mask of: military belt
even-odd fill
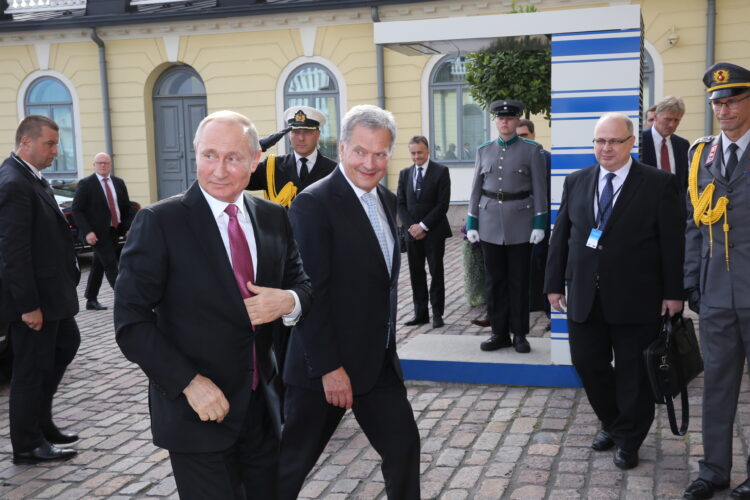
[[[518,192],[514,193],[501,191],[502,192],[493,192],[482,189],[482,194],[487,197],[501,201],[521,200],[527,198],[531,195],[531,191],[526,191]]]

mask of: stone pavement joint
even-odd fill
[[[599,425],[582,389],[495,386],[407,381],[407,391],[421,435],[421,486],[423,499],[624,499],[628,500],[680,498],[690,479],[696,476],[697,462],[703,452],[700,421],[703,380],[700,376],[689,387],[691,423],[686,437],[672,436],[663,407],[657,407],[656,421],[640,452],[641,465],[624,473],[612,463],[612,452],[595,452],[589,447]],[[146,379],[138,367],[124,359],[116,345],[112,321],[113,291],[104,283],[99,300],[110,308],[105,311],[83,311],[77,316],[82,338],[81,348],[61,384],[54,405],[55,421],[63,428],[78,432],[82,439],[74,445],[80,455],[64,463],[20,467],[12,464],[8,422],[8,387],[0,387],[0,499],[53,499],[104,498],[117,499],[178,498],[167,452],[152,445],[149,425]],[[302,488],[300,499],[386,499],[379,455],[371,447],[349,411]],[[448,240],[445,259],[446,293],[445,328],[433,329],[428,325],[407,328],[402,324],[413,316],[408,268],[405,257],[400,278],[397,339],[400,345],[422,332],[475,336],[477,345],[490,334],[489,329],[472,326],[471,320],[484,314],[483,307],[468,307],[463,296],[462,239],[455,237]],[[732,487],[745,480],[745,458],[750,446],[750,390],[743,379],[734,443]],[[542,313],[531,313],[531,336],[544,337],[547,321]],[[85,267],[79,288],[81,303],[87,275]],[[729,489],[714,498],[728,498]]]

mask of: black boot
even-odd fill
[[[513,340],[513,345],[517,353],[529,353],[531,351],[529,342],[526,339],[526,335],[522,335],[516,334]]]
[[[493,351],[501,348],[510,347],[513,345],[509,335],[493,335],[489,339],[481,343],[480,349],[484,351]]]

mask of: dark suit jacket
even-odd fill
[[[278,421],[279,408],[272,389],[276,368],[270,352],[273,328],[281,324],[281,319],[269,324],[257,326],[253,331],[219,231],[208,204],[196,181],[183,195],[169,198],[138,211],[122,254],[116,288],[114,316],[118,344],[127,358],[140,365],[150,380],[150,407],[154,444],[173,451],[197,453],[224,450],[234,442],[243,424],[251,393],[252,343],[255,339],[261,381],[266,387],[271,415]],[[272,203],[245,195],[245,200],[253,225],[258,253],[256,283],[260,286],[294,290],[298,294],[304,314],[309,308],[311,297],[310,283],[304,272],[285,209]],[[230,411],[222,423],[202,422],[181,393],[197,373],[208,377],[223,391],[230,404]]]
[[[675,163],[675,174],[678,180],[680,192],[683,201],[687,191],[688,179],[688,152],[691,144],[685,139],[675,134],[673,134],[671,139]],[[658,165],[653,136],[652,129],[648,129],[643,131],[642,135],[643,139],[640,148],[639,160],[644,164],[656,167]]]
[[[684,227],[675,176],[634,161],[623,185],[597,249],[587,248],[586,243],[595,224],[593,207],[599,166],[595,165],[570,174],[565,180],[562,202],[555,223],[550,243],[545,282],[545,293],[565,293],[566,281],[569,288],[567,298],[568,318],[575,322],[584,322],[588,317],[596,294],[598,278],[600,299],[605,320],[611,324],[641,324],[652,322],[659,317],[662,299],[682,300],[683,296],[682,269],[684,250]]]
[[[83,241],[88,233],[94,232],[100,240],[107,234],[111,225],[111,216],[106,196],[97,175],[95,173],[80,180],[77,186],[71,209],[76,224],[79,230],[79,236]],[[110,174],[111,183],[114,188],[120,213],[120,224],[118,228],[118,234],[124,234],[129,229],[133,216],[127,189],[123,180]]]
[[[74,317],[79,309],[76,289],[80,276],[69,226],[54,198],[21,160],[13,154],[0,165],[0,321],[19,321],[22,314],[41,308],[44,320],[56,320]]]
[[[403,226],[408,229],[411,225],[421,222],[427,226],[428,230],[425,240],[444,239],[453,236],[446,216],[450,202],[450,177],[448,167],[430,160],[422,184],[422,193],[418,201],[414,189],[415,164],[400,171],[397,191],[398,203],[398,215]]]
[[[294,153],[277,156],[275,162],[276,167],[275,178],[276,191],[278,192],[290,181],[297,187],[298,193],[315,182],[329,175],[337,165],[337,162],[326,157],[318,149],[318,154],[313,168],[309,172],[304,182],[300,181],[297,171],[296,163]],[[264,159],[253,174],[249,183],[247,189],[252,190],[266,190],[267,186],[266,169],[267,159]]]
[[[364,208],[338,167],[330,176],[311,186],[295,198],[289,212],[299,249],[314,289],[313,305],[309,314],[293,328],[285,364],[284,383],[301,387],[322,390],[321,376],[343,366],[349,376],[355,395],[368,392],[374,385],[381,371],[386,356],[392,357],[398,374],[402,377],[395,347],[395,327],[400,256],[395,229],[396,199],[394,194],[381,185],[377,186],[378,195],[386,211],[394,241],[392,271],[390,276],[376,237]]]

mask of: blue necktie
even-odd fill
[[[613,173],[608,173],[606,176],[606,184],[601,195],[599,207],[599,221],[600,219],[599,229],[603,230],[605,228],[613,207],[613,196],[614,192],[613,187],[613,179],[616,175]]]
[[[392,263],[391,253],[389,249],[384,231],[377,213],[376,205],[375,194],[371,193],[366,193],[362,195],[362,199],[365,203],[367,209],[366,211],[371,224],[377,238],[384,258],[390,275]]]
[[[417,170],[416,183],[415,188],[415,192],[417,200],[419,200],[421,196],[423,182],[422,167],[418,167]]]

